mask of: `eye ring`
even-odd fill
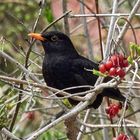
[[[57,41],[58,39],[59,38],[55,35],[51,37],[52,42],[53,41]]]

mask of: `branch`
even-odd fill
[[[53,127],[64,120],[68,119],[68,118],[73,116],[79,113],[86,108],[89,104],[89,102],[87,101],[83,102],[85,103],[80,103],[71,110],[71,111],[64,115],[52,122],[48,125],[39,130],[35,132],[28,138],[25,140],[34,140],[40,135],[49,129]]]
[[[5,58],[9,60],[11,62],[17,65],[17,67],[21,69],[25,74],[26,72],[26,76],[27,75],[34,81],[40,83],[40,80],[36,78],[38,77],[36,77],[28,70],[21,64],[16,60],[4,52],[0,50],[0,56]]]
[[[115,17],[128,16],[131,14],[129,13],[117,13],[111,14],[113,13],[109,14],[111,13],[103,13],[95,14],[97,13],[94,13],[90,14],[70,14],[69,17],[71,18],[75,18],[88,17],[113,17],[111,16]],[[136,13],[132,16],[140,16],[140,14],[138,13]]]
[[[78,133],[77,140],[80,140],[82,136],[82,133],[85,129],[85,125],[81,125],[79,135]],[[86,114],[83,121],[85,124],[86,122],[87,121],[91,111],[91,109],[88,109],[86,112]]]
[[[53,92],[60,92],[58,93],[62,96],[70,96],[70,94],[61,90],[56,89],[42,84],[36,83],[32,83],[28,81],[24,80],[20,80],[15,78],[3,76],[4,75],[0,75],[0,79],[2,79],[10,82],[19,84],[23,84],[31,86],[37,87],[43,90],[49,90]],[[71,97],[71,98],[79,101],[83,101],[85,99],[83,97],[73,96],[75,97]]]
[[[14,135],[9,131],[5,128],[1,128],[3,129],[0,131],[2,133],[6,136],[12,139],[17,140],[22,140],[20,139]]]
[[[107,38],[106,46],[106,50],[104,56],[106,59],[108,57],[111,50],[111,44],[113,32],[115,23],[116,17],[112,16],[110,22],[110,24]],[[113,14],[115,14],[117,10],[118,6],[118,0],[115,0],[113,3],[112,15]]]
[[[72,11],[70,10],[66,12],[61,16],[59,17],[51,23],[40,32],[43,33],[44,33],[54,24],[66,16]]]
[[[84,32],[86,39],[88,47],[88,56],[91,61],[94,57],[93,56],[93,51],[92,46],[89,35],[88,28],[86,20],[86,17],[83,17],[83,21],[82,19],[83,24]],[[81,3],[80,4],[80,9],[82,14],[85,14],[85,9],[83,3],[84,0],[80,0],[83,2]]]
[[[39,130],[32,134],[32,136],[31,136],[26,140],[31,140],[35,139],[44,132],[51,128],[62,121],[68,119],[70,117],[79,113],[83,110],[90,104],[95,101],[97,95],[100,94],[101,90],[102,90],[107,87],[112,87],[116,86],[117,82],[111,83],[115,80],[112,80],[107,83],[104,83],[97,85],[94,89],[89,91],[89,92],[85,97],[85,99],[86,101],[82,103],[83,102],[81,102],[66,114],[59,118],[54,121],[48,125]],[[35,83],[31,83],[30,85],[36,85]],[[22,82],[27,83],[27,81],[23,81],[22,79]],[[44,87],[47,88],[49,87]],[[2,79],[2,76],[1,77]]]
[[[128,17],[128,21],[131,22],[132,19],[139,8],[140,6],[140,0],[137,0],[137,1],[132,10],[131,11],[131,12]],[[119,44],[122,38],[126,32],[129,26],[129,24],[127,21],[126,23],[123,27],[117,39],[118,44]]]
[[[69,26],[68,17],[66,16],[64,16],[64,28],[65,34],[69,36],[70,35]],[[62,0],[62,4],[63,12],[64,14],[67,10],[67,0]]]
[[[107,124],[101,125],[97,125],[93,124],[95,125],[85,123],[83,122],[79,122],[81,123],[87,127],[94,128],[113,128],[126,127],[136,128],[140,128],[140,124],[123,124],[122,125],[116,124]]]

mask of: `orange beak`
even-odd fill
[[[30,33],[27,35],[37,40],[44,41],[45,41],[45,38],[40,35],[42,34],[36,33]]]

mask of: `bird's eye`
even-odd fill
[[[57,41],[58,39],[59,38],[55,35],[51,37],[52,42],[53,41]]]

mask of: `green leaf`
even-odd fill
[[[137,48],[137,53],[139,57],[140,55],[140,45],[138,45]]]
[[[65,106],[70,109],[73,107],[70,103],[68,99],[63,99],[62,101]]]
[[[45,17],[46,17],[48,22],[51,23],[52,22],[54,18],[53,17],[52,11],[48,6],[45,11]]]
[[[134,53],[136,53],[136,55],[140,56],[140,45],[136,44],[132,42],[131,41],[129,46],[130,50],[130,54],[131,58],[134,58]]]
[[[129,55],[127,59],[129,63],[129,64],[133,64],[133,58],[130,56]]]
[[[130,42],[129,46],[130,50],[130,54],[131,58],[134,58],[134,54],[136,50],[137,46],[135,43],[131,42]]]
[[[107,75],[103,73],[100,72],[100,71],[93,69],[93,74],[99,76],[103,77],[107,77]]]

